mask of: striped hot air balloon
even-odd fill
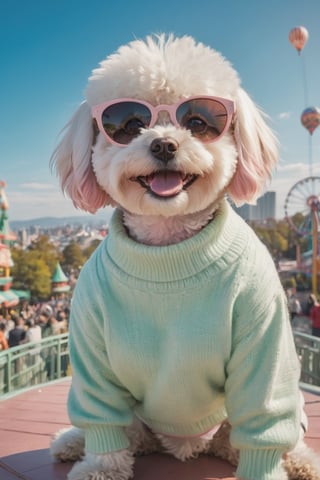
[[[306,28],[302,26],[298,26],[291,29],[289,33],[289,41],[298,52],[300,54],[301,51],[304,47],[308,40],[309,36],[308,32]]]
[[[302,112],[301,117],[301,122],[304,127],[309,131],[310,135],[312,135],[315,129],[319,126],[320,122],[320,109],[317,107],[308,107]]]

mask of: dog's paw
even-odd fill
[[[121,451],[113,452],[108,454],[98,455],[87,453],[82,461],[75,464],[68,476],[68,480],[127,480],[133,476],[133,464],[134,460],[132,454],[127,450],[123,450]]]
[[[298,446],[291,452],[287,454],[283,465],[288,475],[288,480],[320,480],[320,456],[311,449],[303,442],[299,442]]]
[[[84,433],[81,429],[74,427],[70,428],[61,430],[55,434],[55,436],[51,443],[50,452],[54,459],[62,462],[71,461],[75,461],[79,460],[83,457],[84,453]]]

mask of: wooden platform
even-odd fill
[[[61,428],[69,426],[69,422],[66,410],[66,398],[70,383],[70,378],[59,382],[36,388],[7,399],[0,401],[0,480],[65,480],[68,472],[73,467],[71,463],[60,464],[52,461],[48,449],[52,435]],[[169,456],[160,454],[138,458],[135,467],[135,480],[176,480],[182,478],[186,480],[216,480],[220,479],[229,480],[233,478],[233,467],[221,460],[204,456],[190,462],[182,463]],[[306,406],[310,424],[307,439],[307,443],[320,454],[320,397],[305,392]]]

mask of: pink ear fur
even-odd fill
[[[234,130],[234,135],[238,152],[238,162],[235,174],[228,188],[228,194],[238,207],[244,203],[255,203],[257,199],[261,194],[268,179],[270,179],[272,171],[277,162],[278,156],[278,143],[275,136],[264,120],[262,114],[244,90],[240,89],[236,102],[236,116]]]
[[[64,129],[64,136],[54,151],[50,161],[51,168],[54,168],[60,180],[61,188],[72,200],[76,207],[94,214],[98,209],[111,203],[111,200],[107,193],[98,185],[91,163],[92,146],[94,139],[94,133],[90,108],[86,102],[83,102],[73,116]]]

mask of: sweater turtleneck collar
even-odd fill
[[[139,243],[129,237],[122,220],[122,213],[119,209],[115,211],[111,220],[110,229],[107,239],[107,254],[116,266],[128,275],[147,281],[163,282],[184,280],[205,270],[210,265],[215,264],[219,268],[226,268],[236,260],[243,250],[247,230],[242,219],[235,213],[227,201],[223,201],[211,222],[194,236],[177,244],[166,246],[147,246]]]

